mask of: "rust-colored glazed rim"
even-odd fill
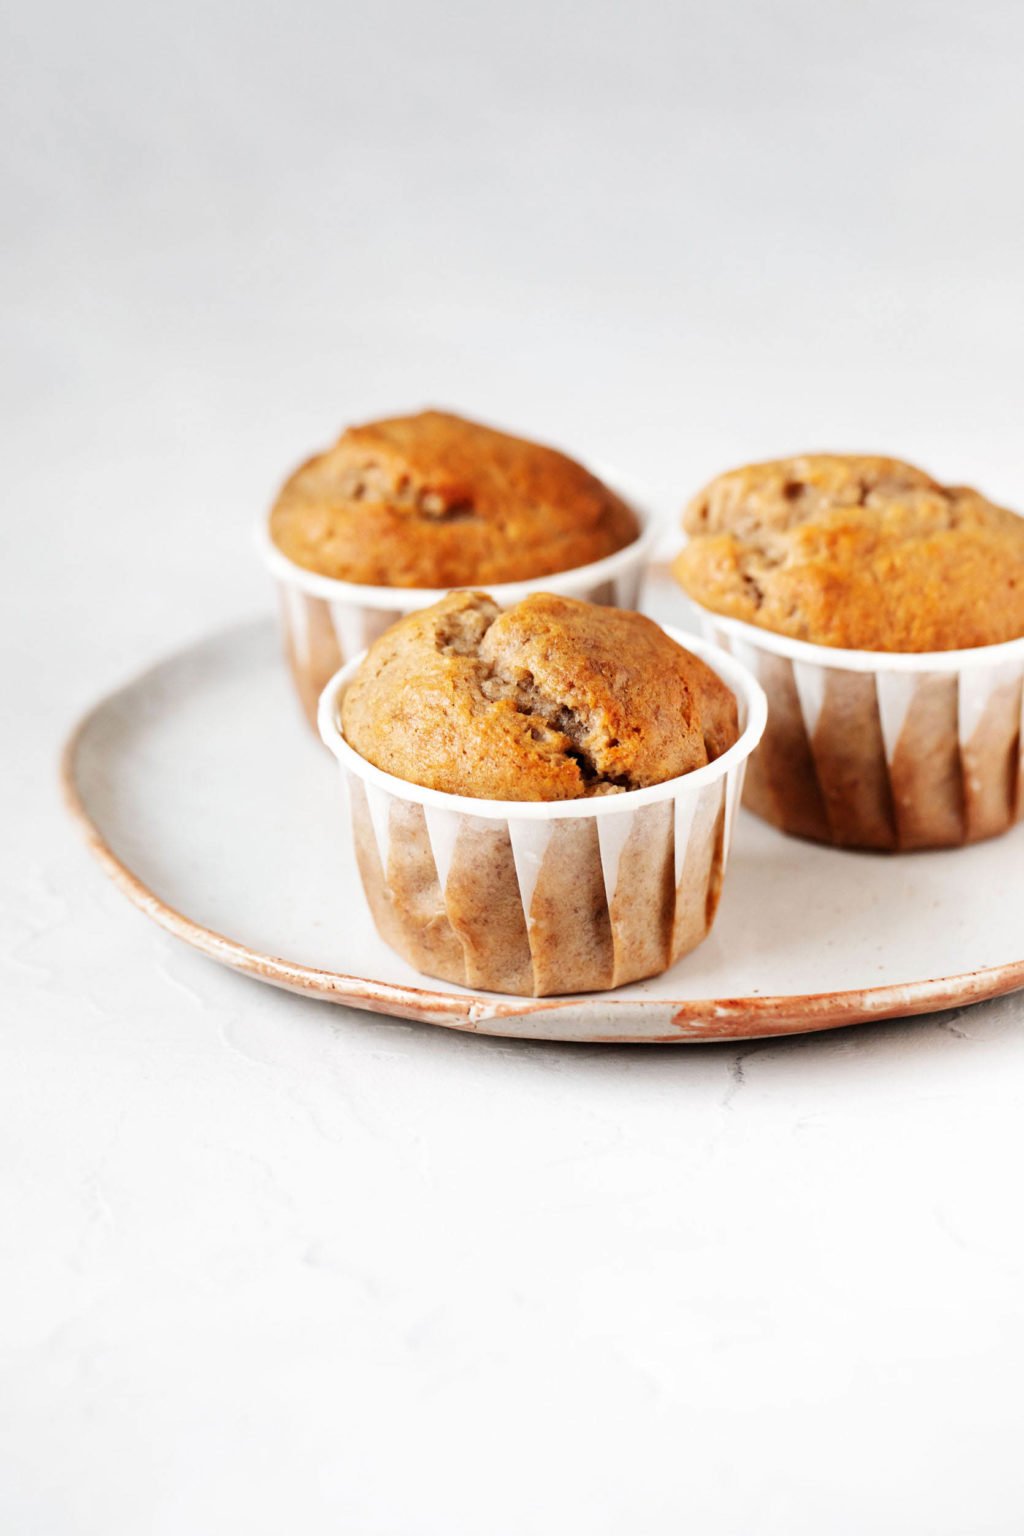
[[[315,968],[257,951],[195,921],[164,902],[114,852],[91,817],[79,791],[75,771],[78,745],[87,725],[105,701],[101,700],[81,718],[66,741],[61,760],[61,782],[66,805],[104,871],[123,894],[156,924],[208,957],[254,979],[300,994],[369,1011],[475,1033],[558,1040],[557,1012],[594,1005],[606,1010],[650,1010],[653,1029],[643,1036],[604,1030],[592,1037],[574,1030],[573,1043],[642,1044],[715,1042],[797,1034],[945,1009],[983,1001],[1024,987],[1024,959],[943,978],[821,994],[679,1000],[624,998],[606,992],[586,998],[520,999],[410,987]],[[525,1022],[513,1031],[506,1026],[512,1019]]]

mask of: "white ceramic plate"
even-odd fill
[[[784,1034],[957,1005],[1024,986],[1024,826],[993,842],[955,851],[896,856],[845,853],[790,839],[742,812],[716,926],[706,942],[662,977],[608,993],[538,1000],[475,993],[421,977],[379,940],[365,908],[351,853],[336,765],[299,717],[269,620],[218,634],[165,661],[97,705],[79,726],[66,750],[64,773],[68,801],[105,868],[127,895],[156,921],[215,960],[270,983],[358,1007],[491,1034],[587,1041],[686,1041]]]

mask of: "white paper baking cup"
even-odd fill
[[[746,778],[745,804],[789,833],[840,846],[892,850],[951,847],[998,835],[1014,824],[1024,812],[1024,638],[967,650],[919,653],[887,653],[833,648],[791,638],[713,612],[694,602],[705,634],[750,668],[769,697],[769,722]]]
[[[260,557],[278,585],[283,639],[287,660],[303,707],[312,727],[316,728],[318,699],[325,685],[344,662],[363,651],[400,617],[438,602],[450,588],[381,587],[343,581],[318,574],[294,563],[272,542],[269,515],[255,530]],[[559,572],[506,584],[480,583],[503,609],[511,606],[533,592],[542,591],[615,607],[636,608],[651,548],[661,530],[660,522],[645,501],[615,488],[637,515],[641,532],[631,544],[601,560]]]
[[[340,763],[348,793],[356,854],[363,887],[378,930],[386,942],[421,972],[474,988],[538,996],[605,989],[660,973],[707,936],[715,917],[747,760],[765,730],[765,694],[743,666],[714,646],[666,627],[667,633],[709,664],[736,696],[741,734],[734,746],[708,766],[649,788],[601,797],[549,803],[493,801],[453,795],[409,783],[372,766],[346,743],[339,725],[341,700],[363,657],[355,657],[332,678],[320,698],[319,734]]]

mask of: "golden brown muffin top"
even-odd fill
[[[308,461],[287,480],[271,513],[271,538],[294,563],[326,576],[364,584],[430,588],[520,581],[585,565],[620,550],[635,539],[640,531],[635,513],[586,469],[557,451],[433,409],[417,415],[375,422],[346,430],[332,448]]]
[[[1024,519],[989,502],[972,488],[943,486],[914,466],[884,457],[819,454],[756,464],[719,476],[688,505],[683,523],[692,538],[673,566],[684,589],[705,608],[793,637],[835,647],[894,652],[940,651],[990,645],[1024,635]]]
[[[431,607],[403,618],[373,644],[344,697],[341,729],[350,746],[373,765],[412,783],[463,796],[510,801],[556,801],[647,787],[702,766],[731,746],[739,734],[734,695],[710,668],[641,615],[547,594],[534,594],[504,612],[483,592],[453,592]]]

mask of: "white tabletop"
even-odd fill
[[[542,436],[683,496],[735,461],[809,446],[890,450],[1021,506],[1022,9],[1012,6],[779,4],[430,6],[34,5],[22,0],[5,50],[5,506],[2,525],[4,859],[0,863],[0,1529],[22,1536],[265,1536],[287,1530],[307,1536],[677,1536],[1018,1536],[1024,1522],[1018,1379],[1024,1362],[1024,1249],[1019,1190],[1024,1144],[1024,1001],[1019,995],[961,1013],[737,1048],[565,1048],[476,1039],[303,1001],[222,972],[154,929],[101,878],[59,808],[55,756],[70,721],[94,696],[176,645],[271,602],[246,538],[281,474],[348,420],[434,401]]]

